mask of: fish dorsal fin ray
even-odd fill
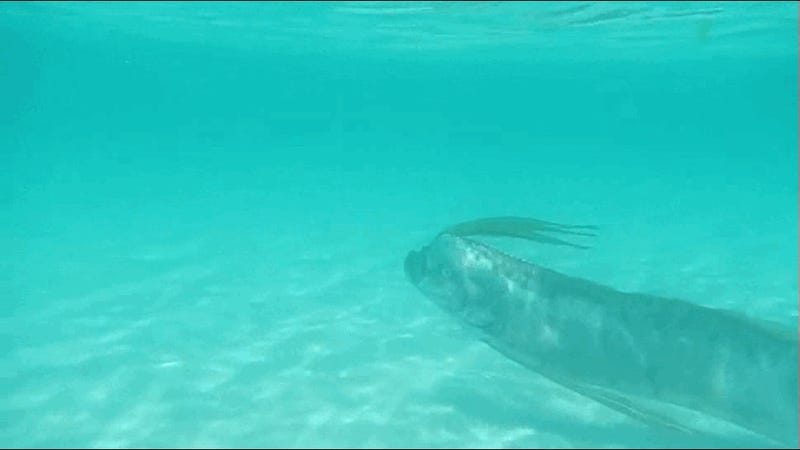
[[[548,232],[590,237],[597,236],[592,232],[579,230],[596,230],[596,226],[586,225],[567,225],[530,218],[509,216],[502,216],[498,217],[490,217],[463,222],[450,226],[441,232],[459,236],[467,236],[484,235],[520,238],[543,243],[558,245],[564,245],[587,250],[589,247],[572,243],[561,239],[543,234]]]

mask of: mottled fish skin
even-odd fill
[[[569,276],[522,260],[468,238],[442,233],[422,250],[410,252],[405,261],[405,270],[410,281],[432,301],[467,325],[479,329],[484,340],[506,356],[554,380],[568,384],[598,387],[633,398],[650,399],[677,405],[729,421],[787,446],[798,447],[798,335],[772,324],[727,311],[705,307],[680,300],[623,292],[586,280]]]

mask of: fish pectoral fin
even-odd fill
[[[692,435],[700,433],[697,429],[691,427],[674,418],[669,417],[666,413],[657,411],[657,407],[652,405],[655,401],[649,401],[595,386],[573,381],[549,372],[545,365],[533,359],[527,357],[512,346],[507,345],[485,336],[480,340],[507,357],[552,382],[573,391],[637,421],[658,428],[666,428]]]
[[[593,386],[586,385],[555,380],[553,378],[547,377],[547,378],[599,403],[604,405],[633,419],[654,427],[664,427],[684,433],[691,434],[696,434],[700,432],[696,429],[684,424],[662,412],[656,411],[657,407],[650,405],[646,405],[647,401],[634,398],[629,396]]]

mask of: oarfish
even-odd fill
[[[551,231],[587,235],[576,227],[518,218],[489,218],[449,227],[419,251],[410,251],[405,260],[406,277],[428,298],[469,327],[479,331],[482,340],[507,357],[549,379],[626,414],[652,424],[659,424],[695,433],[690,423],[682,422],[660,406],[678,406],[730,422],[772,440],[776,445],[798,447],[798,336],[796,331],[731,311],[703,306],[682,300],[620,291],[589,280],[566,275],[512,256],[466,236],[481,234],[513,236],[560,244],[570,244],[554,238],[544,238],[540,232]]]

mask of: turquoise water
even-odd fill
[[[0,146],[2,150],[2,306],[0,444],[11,447],[605,447],[720,445],[716,438],[693,439],[650,430],[627,417],[543,379],[481,344],[418,292],[403,276],[403,257],[452,223],[493,215],[517,215],[600,227],[589,252],[521,243],[514,250],[545,266],[624,290],[671,296],[797,326],[798,8],[796,3],[300,3],[5,3],[0,6]],[[731,433],[726,445],[761,446],[760,439]]]

